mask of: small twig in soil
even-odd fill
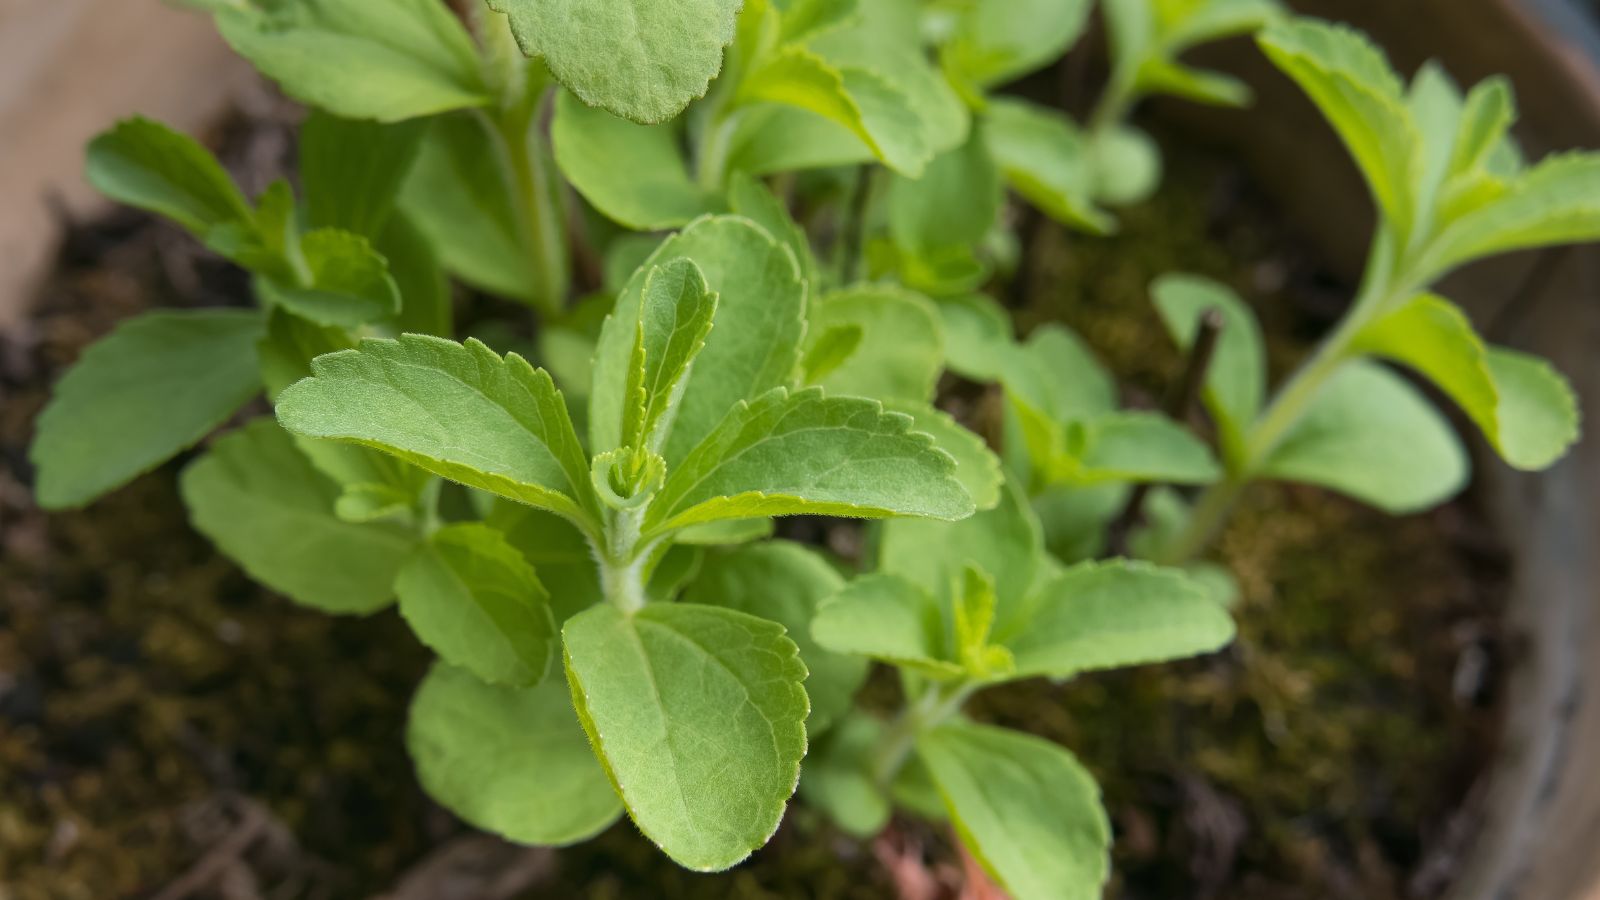
[[[1201,313],[1198,330],[1189,352],[1183,374],[1165,399],[1164,413],[1179,421],[1186,419],[1199,397],[1225,321],[1220,310],[1212,306]],[[1123,509],[1111,525],[1109,531],[1109,548],[1112,556],[1125,556],[1128,552],[1128,541],[1134,529],[1142,523],[1144,505],[1152,486],[1149,482],[1136,485],[1130,494]]]
[[[184,900],[217,883],[232,868],[242,863],[244,855],[256,841],[266,833],[269,819],[255,804],[241,804],[241,818],[223,838],[215,843],[191,868],[150,899],[153,900]]]

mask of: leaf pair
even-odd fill
[[[1080,340],[1065,328],[1047,324],[1014,351],[1004,365],[1001,380],[1006,389],[1010,428],[1018,440],[1007,445],[1016,472],[1029,473],[1040,488],[1055,485],[1082,487],[1119,482],[1158,482],[1176,484],[1203,484],[1214,480],[1221,474],[1208,449],[1181,425],[1155,413],[1117,411],[1113,381]]]
[[[1555,156],[1526,169],[1509,131],[1516,115],[1509,85],[1502,77],[1486,80],[1464,95],[1437,65],[1425,66],[1407,89],[1379,50],[1350,28],[1309,20],[1278,24],[1262,33],[1259,41],[1269,57],[1304,89],[1341,137],[1362,172],[1392,233],[1394,266],[1408,288],[1419,287],[1472,260],[1520,249],[1592,240],[1600,235],[1600,209],[1592,200],[1600,175],[1600,156],[1587,152]]]
[[[1422,394],[1395,373],[1367,357],[1398,362],[1430,380],[1465,411],[1506,461],[1519,469],[1539,469],[1555,461],[1577,436],[1577,414],[1569,387],[1547,364],[1530,356],[1484,344],[1459,309],[1442,298],[1423,294],[1359,328],[1341,353],[1342,365],[1316,390],[1302,416],[1269,447],[1253,441],[1265,382],[1264,357],[1259,329],[1250,310],[1227,287],[1191,276],[1167,276],[1155,282],[1151,291],[1169,331],[1180,347],[1189,346],[1205,309],[1219,310],[1226,322],[1201,395],[1215,424],[1232,478],[1275,477],[1328,486],[1393,513],[1428,508],[1460,490],[1469,476],[1469,462],[1451,427]]]
[[[884,526],[878,572],[852,581],[822,606],[811,631],[823,648],[886,661],[928,679],[958,685],[981,685],[1028,677],[1067,678],[1084,671],[1184,657],[1217,649],[1231,639],[1234,630],[1226,611],[1184,574],[1136,563],[1086,564],[1062,570],[1044,554],[1038,524],[1026,501],[1013,488],[997,508],[957,523],[890,522]],[[1093,780],[1067,751],[1039,738],[955,719],[915,732],[914,753],[962,841],[1014,897],[1097,897],[1108,870],[1109,829]],[[803,790],[854,834],[880,829],[889,812],[884,773],[863,769],[885,738],[881,727],[868,718],[844,721],[818,755]],[[908,769],[892,785],[897,800],[908,804]]]

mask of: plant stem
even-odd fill
[[[930,683],[916,700],[906,706],[885,731],[872,754],[870,772],[876,784],[886,791],[904,766],[914,749],[917,739],[925,732],[939,725],[956,713],[978,686],[970,681],[944,683]]]
[[[553,316],[563,309],[570,281],[569,257],[565,245],[565,225],[558,193],[553,187],[550,151],[540,132],[540,126],[555,91],[546,87],[540,98],[526,114],[510,113],[500,119],[496,130],[504,145],[513,185],[514,203],[534,280],[531,297],[534,304],[544,315]]]
[[[649,546],[641,546],[641,528],[645,509],[641,508],[613,510],[608,512],[603,545],[595,548],[600,570],[602,591],[606,599],[628,613],[635,612],[646,604],[644,570],[650,557]]]
[[[1366,325],[1398,299],[1408,298],[1419,287],[1406,268],[1396,266],[1392,235],[1381,229],[1375,238],[1360,292],[1339,325],[1289,379],[1249,430],[1244,440],[1243,460],[1225,480],[1204,490],[1193,509],[1184,529],[1173,542],[1158,553],[1154,561],[1171,566],[1186,563],[1203,551],[1221,528],[1243,490],[1269,460],[1287,434],[1301,420],[1328,379],[1352,356],[1351,344]]]

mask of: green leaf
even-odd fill
[[[1265,393],[1266,369],[1264,346],[1259,324],[1250,308],[1227,286],[1198,276],[1173,274],[1160,277],[1151,286],[1152,297],[1167,329],[1181,350],[1189,351],[1199,331],[1202,316],[1211,309],[1221,316],[1222,327],[1207,372],[1202,397],[1217,426],[1225,458],[1232,464],[1242,463],[1246,431],[1259,414]]]
[[[256,580],[306,606],[337,614],[367,614],[382,608],[392,600],[394,579],[417,542],[407,530],[385,523],[349,523],[335,516],[334,508],[341,486],[315,469],[288,434],[269,419],[258,419],[217,441],[208,452],[185,470],[179,485],[193,525]]]
[[[1449,424],[1420,392],[1391,371],[1366,360],[1349,361],[1320,388],[1307,412],[1283,438],[1260,468],[1259,475],[1329,487],[1394,514],[1418,511],[1454,495],[1468,482],[1469,460]]]
[[[652,604],[629,616],[611,605],[599,605],[569,620],[564,629],[567,671],[579,717],[637,827],[679,864],[696,871],[718,871],[740,862],[772,836],[796,784],[806,744],[807,695],[800,685],[807,673],[794,642],[785,637],[782,625],[731,610],[683,604]]]
[[[399,572],[395,584],[400,611],[419,639],[448,663],[461,667],[486,683],[529,688],[544,679],[557,639],[546,592],[531,566],[498,530],[476,523],[449,525],[433,533]]]
[[[818,644],[832,652],[875,659],[940,680],[958,679],[965,672],[956,660],[944,608],[927,590],[895,574],[873,574],[857,577],[821,606],[811,626],[811,635]]]
[[[981,135],[975,132],[964,145],[934,157],[920,177],[915,180],[898,174],[891,180],[887,197],[890,232],[897,246],[905,252],[922,255],[950,248],[970,248],[981,244],[998,222],[1002,198],[1001,175]]]
[[[1162,171],[1162,160],[1159,147],[1145,132],[1130,126],[1121,126],[1107,130],[1089,141],[1088,146],[1094,180],[1094,195],[1099,201],[1112,206],[1125,206],[1143,202],[1151,196],[1159,185]]]
[[[1019,194],[1057,222],[1094,234],[1105,234],[1115,230],[1115,221],[1105,212],[1096,207],[1094,159],[1086,139],[1076,125],[1061,112],[1020,100],[998,99],[989,104],[983,123],[983,136],[1007,183]]]
[[[863,338],[862,327],[854,324],[842,324],[821,330],[810,343],[800,363],[800,379],[807,384],[818,384],[856,354]]]
[[[601,334],[595,354],[594,379],[590,405],[590,447],[605,448],[620,446],[625,376],[636,334],[630,323],[636,321],[649,269],[675,257],[686,257],[699,266],[711,291],[719,294],[714,327],[690,374],[662,455],[673,467],[706,436],[739,400],[751,399],[789,381],[798,361],[804,330],[805,290],[790,251],[748,220],[726,216],[701,218],[659,246],[624,289]]]
[[[388,262],[390,273],[400,292],[402,306],[395,325],[398,331],[448,337],[453,335],[453,315],[450,285],[434,247],[408,214],[398,213],[390,216],[387,224],[374,247]]]
[[[998,506],[953,523],[897,519],[883,524],[879,546],[878,569],[912,582],[947,607],[952,606],[951,589],[971,566],[995,577],[998,602],[996,629],[1003,633],[1015,626],[1023,602],[1035,581],[1045,556],[1039,524],[1021,491],[1013,484],[1006,484]]]
[[[841,719],[831,731],[807,754],[799,788],[800,795],[809,805],[820,808],[840,829],[862,841],[876,836],[887,823],[892,811],[888,796],[875,782],[869,763],[881,739],[884,726],[875,717],[859,711],[853,711]]]
[[[679,227],[712,210],[713,198],[691,180],[680,148],[681,136],[675,125],[640,125],[584,104],[564,90],[558,96],[551,134],[557,164],[570,182],[595,208],[611,219],[632,229],[647,231]]]
[[[998,302],[985,294],[966,294],[942,299],[938,301],[945,339],[946,365],[950,370],[975,381],[985,382],[998,380],[1004,370],[1005,362],[1014,351],[1015,343],[1010,315]]]
[[[807,233],[795,221],[783,201],[757,179],[743,172],[734,172],[730,178],[728,192],[729,206],[733,213],[753,221],[786,246],[793,252],[811,296],[821,291],[822,281]]]
[[[858,15],[858,0],[792,0],[786,4],[781,2],[777,5],[783,7],[781,40],[785,43],[800,42],[849,22]]]
[[[1363,173],[1381,210],[1403,235],[1408,232],[1415,216],[1413,184],[1419,173],[1421,140],[1407,108],[1403,88],[1384,54],[1354,28],[1300,18],[1271,25],[1258,35],[1258,42],[1270,60],[1300,85],[1336,130]]]
[[[486,524],[502,532],[506,539],[536,571],[537,576],[548,592],[550,609],[558,626],[574,615],[601,601],[603,596],[593,549],[581,531],[569,521],[549,512],[510,501],[497,500],[486,520]]]
[[[268,302],[319,324],[351,328],[393,317],[401,310],[401,300],[398,287],[389,273],[387,261],[373,249],[365,237],[326,227],[306,233],[301,240],[300,249],[309,274],[309,281],[306,285],[285,284],[271,278],[257,281],[258,288]]]
[[[1600,235],[1600,153],[1574,152],[1549,157],[1510,182],[1501,198],[1469,212],[1442,226],[1442,230],[1425,254],[1424,271],[1429,281],[1474,259],[1530,248],[1595,241]]]
[[[1485,345],[1473,330],[1465,315],[1449,301],[1434,295],[1421,295],[1367,325],[1352,341],[1352,351],[1383,356],[1416,369],[1444,390],[1476,423],[1503,458],[1514,467],[1531,471],[1545,468],[1565,453],[1578,436],[1578,416],[1572,391],[1563,379],[1543,361]]]
[[[470,824],[524,845],[561,846],[577,843],[599,834],[620,816],[623,808],[577,719],[564,678],[550,678],[534,688],[522,689],[484,684],[465,671],[440,663],[433,666],[412,701],[405,739],[426,793]]]
[[[261,375],[269,400],[276,401],[278,395],[290,385],[311,375],[311,361],[318,356],[352,348],[355,344],[344,329],[322,326],[277,307],[268,313],[266,334],[257,342]]]
[[[756,516],[808,514],[873,518],[900,514],[951,520],[971,515],[974,503],[954,476],[955,460],[934,445],[931,436],[913,431],[910,417],[884,411],[879,402],[856,398],[825,396],[819,388],[790,393],[780,387],[749,403],[740,402],[714,431],[672,471],[645,518],[646,533],[657,534],[699,523]]]
[[[472,40],[448,7],[433,0],[396,0],[378,5],[364,0],[313,0],[268,5],[269,11],[218,11],[216,25],[230,45],[293,98],[343,117],[391,122],[488,104],[490,100]]]
[[[463,344],[421,335],[403,335],[399,340],[364,340],[358,349],[322,356],[313,362],[314,377],[290,387],[280,396],[277,411],[280,421],[295,434],[349,442],[387,452],[437,475],[527,504],[552,510],[583,525],[598,520],[588,460],[575,434],[562,397],[545,371],[535,369],[515,353],[503,358],[475,339]]]
[[[975,567],[968,567],[963,574],[960,591],[954,596],[953,617],[953,646],[963,669],[971,679],[991,680],[1011,674],[1015,664],[1008,648],[991,643],[990,639],[998,605],[994,581],[988,574]]]
[[[1179,570],[1158,568],[1144,563],[1119,560],[1107,563],[1089,562],[1070,567],[1034,592],[1016,626],[998,636],[1016,660],[1014,677],[1044,676],[1062,680],[1086,671],[1133,666],[1209,653],[1227,645],[1234,636],[1234,624],[1225,610],[1211,599],[1211,594]]]
[[[585,102],[641,124],[659,123],[675,117],[692,100],[704,95],[709,84],[721,68],[723,49],[732,41],[740,0],[681,0],[672,4],[643,0],[620,0],[598,5],[577,0],[489,0],[490,7],[507,15],[516,38],[525,55],[542,57],[556,78]]]
[[[974,2],[964,5],[954,25],[954,35],[941,49],[941,60],[945,70],[956,84],[970,86],[967,91],[975,96],[986,89],[1015,80],[1060,58],[1082,34],[1091,4],[1088,0],[1021,0],[1011,3]]]
[[[124,321],[115,331],[90,346],[56,386],[51,400],[38,419],[28,457],[37,469],[36,498],[42,508],[56,509],[80,506],[152,469],[199,440],[222,423],[260,389],[256,345],[264,330],[261,315],[250,310],[155,311]]]
[[[460,114],[437,118],[429,129],[399,199],[400,207],[427,237],[447,269],[468,284],[502,296],[531,301],[537,280],[523,239],[517,211],[512,204],[513,190],[502,151],[479,116]]]
[[[1096,417],[1114,411],[1116,404],[1116,387],[1110,375],[1078,336],[1063,326],[1049,323],[1034,330],[1018,352],[1013,352],[1005,362],[1001,378],[1009,393],[1046,418],[1059,422],[1067,422]]]
[[[690,259],[680,257],[652,267],[645,280],[636,328],[634,361],[628,384],[630,399],[624,404],[623,445],[633,447],[659,447],[676,410],[689,368],[701,350],[712,327],[718,296],[708,290],[703,273]]]
[[[756,518],[722,520],[681,530],[674,537],[674,544],[682,544],[710,546],[737,545],[770,537],[775,529],[773,519],[760,517]]]
[[[956,477],[979,511],[993,508],[1000,502],[1004,475],[1000,461],[982,437],[964,427],[948,414],[924,403],[885,402],[886,410],[910,416],[913,421],[913,430],[933,436],[936,445],[957,460]]]
[[[819,605],[845,584],[843,578],[818,553],[802,545],[786,541],[770,541],[709,555],[683,597],[685,602],[731,609],[779,622],[799,649],[800,657],[810,674],[805,683],[811,706],[806,730],[814,738],[850,709],[855,694],[865,680],[868,668],[864,660],[829,652],[811,638],[811,625]]]
[[[840,328],[857,328],[861,336],[853,353],[815,382],[832,393],[911,403],[931,402],[943,364],[943,333],[936,307],[924,296],[890,285],[861,285],[825,295],[810,310],[810,330],[821,338]]]
[[[1146,412],[1121,412],[1098,418],[1088,423],[1069,426],[1066,430],[1066,445],[1044,462],[1045,475],[1051,481],[1086,485],[1111,481],[1156,482],[1174,484],[1205,484],[1217,480],[1222,474],[1208,447],[1183,426],[1159,414]]]
[[[847,128],[891,169],[915,177],[922,172],[931,155],[924,136],[923,127],[907,97],[890,82],[871,70],[833,65],[818,54],[799,45],[782,48],[740,84],[738,99],[740,103],[770,102],[792,106],[811,112]]]
[[[344,119],[314,109],[300,128],[299,167],[306,203],[306,220],[311,228],[338,228],[376,241],[384,232],[401,187],[414,162],[429,124],[427,120],[390,124]]]
[[[1110,825],[1093,778],[1067,751],[1046,740],[1002,728],[957,722],[940,727],[918,740],[917,753],[931,774],[959,836],[985,869],[1017,900],[1098,900],[1109,872]]]
[[[248,203],[214,156],[194,139],[149,119],[137,117],[122,121],[90,142],[87,152],[86,178],[98,190],[114,200],[170,218],[192,233],[203,237],[211,228],[228,223],[249,221],[252,214]]]

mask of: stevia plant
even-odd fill
[[[989,686],[1208,653],[1230,640],[1227,574],[1193,560],[1244,485],[1268,476],[1322,484],[1399,512],[1438,502],[1466,479],[1462,449],[1435,410],[1376,358],[1408,364],[1452,395],[1513,465],[1535,469],[1556,459],[1576,434],[1570,393],[1543,364],[1484,344],[1429,284],[1451,268],[1497,251],[1594,237],[1590,155],[1523,167],[1510,140],[1511,94],[1498,80],[1462,95],[1431,67],[1405,91],[1379,55],[1348,30],[1284,19],[1267,0],[1105,0],[1111,79],[1086,123],[1001,89],[1054,63],[1085,31],[1088,0],[615,0],[489,0],[458,19],[438,0],[185,0],[209,12],[232,47],[312,111],[300,131],[298,189],[281,180],[250,200],[199,143],[145,119],[126,121],[90,145],[89,179],[112,198],[165,216],[250,273],[256,308],[146,313],[93,346],[60,383],[31,449],[42,506],[80,506],[195,445],[262,394],[277,409],[216,438],[181,475],[192,523],[256,579],[298,602],[334,613],[369,614],[393,604],[439,660],[416,693],[406,737],[425,789],[468,822],[526,844],[565,845],[594,835],[625,813],[674,860],[693,869],[725,869],[768,840],[794,788],[853,835],[875,834],[893,809],[949,823],[990,875],[1017,897],[1095,897],[1107,875],[1108,830],[1093,781],[1062,747],[965,718],[965,701]],[[1159,92],[1227,106],[1248,100],[1244,86],[1178,61],[1190,47],[1266,27],[1262,47],[1321,104],[1371,182],[1384,217],[1360,299],[1342,326],[1268,404],[1259,330],[1242,300],[1210,281],[1168,275],[1151,291],[1209,412],[1216,452],[1171,414],[1120,408],[1114,380],[1070,331],[1050,324],[1019,343],[1006,310],[986,292],[1016,259],[1005,191],[1087,236],[1115,229],[1114,208],[1147,196],[1160,178],[1159,154],[1127,118],[1138,99]],[[456,336],[447,277],[533,309],[535,364]],[[945,370],[1004,387],[1003,459],[934,404]],[[772,538],[775,517],[794,513],[891,520],[866,532],[865,574],[820,548]],[[888,719],[854,708],[871,660],[898,668],[906,704]]]

